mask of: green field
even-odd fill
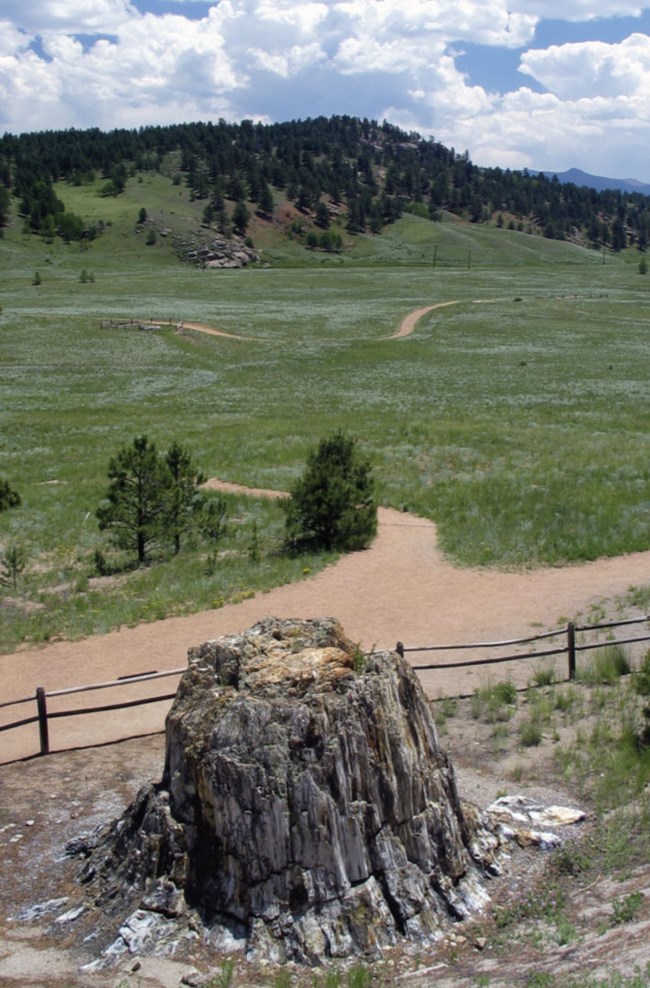
[[[140,205],[160,224],[184,234],[198,224],[201,208],[162,176],[147,176],[116,200],[101,199],[91,187],[58,189],[68,208],[107,224],[104,234],[86,249],[27,236],[16,221],[0,243],[0,357],[2,361],[0,471],[22,495],[22,506],[0,516],[0,543],[19,542],[30,554],[19,596],[42,607],[29,613],[18,604],[1,609],[0,649],[7,652],[23,639],[83,634],[212,604],[293,578],[325,562],[315,558],[285,559],[277,551],[284,520],[277,506],[232,498],[234,522],[219,572],[207,577],[195,550],[132,574],[99,593],[88,587],[96,547],[105,545],[93,515],[105,490],[108,459],[137,434],[146,433],[162,451],[175,439],[187,446],[207,475],[254,486],[287,489],[317,439],[340,427],[356,437],[373,464],[380,503],[411,510],[437,521],[443,549],[460,564],[510,567],[586,560],[650,547],[650,280],[638,271],[639,253],[605,255],[523,233],[406,216],[380,237],[361,237],[341,255],[314,254],[278,237],[268,242],[261,266],[244,270],[204,272],[179,263],[167,237],[150,247],[134,225]],[[100,321],[110,319],[166,318],[207,323],[247,338],[232,340],[201,335],[100,328]],[[451,299],[458,303],[424,316],[409,339],[387,340],[411,310]],[[251,564],[245,549],[254,517],[262,533],[263,559]],[[79,282],[84,269],[95,281]]]

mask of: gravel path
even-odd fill
[[[438,548],[436,527],[431,521],[387,508],[379,508],[379,534],[370,549],[348,555],[314,576],[223,608],[119,630],[78,642],[61,642],[0,657],[0,702],[33,695],[38,684],[51,691],[148,672],[183,668],[190,646],[226,634],[242,632],[255,622],[270,615],[285,618],[336,616],[349,636],[364,648],[392,648],[401,640],[407,647],[514,639],[556,628],[603,601],[612,604],[632,586],[650,583],[650,551],[595,561],[587,564],[510,573],[484,569],[463,569],[450,565]],[[50,722],[51,751],[160,731],[170,700],[159,703]],[[48,710],[80,708],[175,692],[177,677],[140,685],[49,700]],[[422,683],[430,695],[469,693],[487,679],[485,671],[465,668],[421,672]],[[0,763],[30,755],[39,749],[35,724],[1,735]],[[483,649],[465,651],[410,653],[412,663],[460,662],[486,655]],[[430,311],[459,303],[455,299],[420,308],[407,315],[391,338],[410,336],[420,318]],[[284,492],[245,488],[213,479],[205,486],[257,496],[282,497]],[[521,686],[531,677],[530,662],[498,666],[500,676],[508,675]],[[21,707],[0,708],[0,724],[34,714],[34,701]],[[182,327],[240,339],[234,335],[200,323],[184,322]]]
[[[439,551],[434,523],[390,508],[379,508],[379,534],[370,549],[348,555],[314,576],[223,608],[118,630],[77,642],[61,642],[0,657],[0,701],[33,695],[37,684],[49,691],[85,683],[100,683],[126,675],[184,667],[188,647],[225,634],[241,632],[263,617],[338,617],[349,637],[366,648],[393,648],[399,639],[407,646],[510,639],[553,628],[603,600],[612,600],[632,586],[647,583],[650,577],[650,551],[578,565],[519,572],[456,568]],[[129,710],[51,721],[52,750],[160,730],[169,701]],[[474,668],[421,673],[424,687],[431,695],[469,693],[486,678]],[[151,684],[117,690],[77,695],[50,701],[49,709],[117,702],[153,693]],[[0,762],[33,753],[37,744],[36,726],[32,725],[3,735]],[[466,651],[411,655],[413,662],[462,661],[470,657]],[[27,708],[0,709],[4,722],[33,714],[34,703]],[[531,675],[530,662],[512,666],[511,675],[525,682]],[[176,679],[157,680],[158,695],[174,692]]]

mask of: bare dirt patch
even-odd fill
[[[118,630],[78,642],[60,641],[10,655],[0,656],[0,702],[32,696],[38,684],[50,691],[152,671],[183,668],[189,646],[226,634],[242,632],[257,621],[271,615],[282,618],[337,617],[350,637],[366,650],[392,648],[400,640],[408,647],[511,639],[558,627],[570,617],[589,614],[594,607],[613,616],[641,616],[623,600],[631,585],[645,585],[650,571],[650,551],[580,565],[515,572],[457,568],[449,563],[437,546],[436,528],[433,522],[391,509],[380,508],[378,537],[369,549],[347,555],[318,574],[219,609]],[[52,750],[124,738],[161,729],[168,705],[153,705],[139,709],[137,718],[119,711],[97,718],[57,720],[51,730]],[[452,668],[421,672],[421,681],[429,696],[470,694],[487,676],[477,669]],[[0,762],[37,752],[37,732],[34,726],[4,734]],[[408,653],[414,665],[432,661],[461,661],[482,655],[463,652]],[[519,685],[525,685],[531,675],[530,662],[500,667],[500,675],[509,676]],[[0,709],[0,724],[17,719],[15,708]],[[119,699],[135,699],[138,694],[124,694]]]

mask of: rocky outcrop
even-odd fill
[[[206,268],[241,268],[258,261],[260,257],[259,252],[244,239],[234,236],[229,238],[224,236],[214,234],[209,237],[199,237],[188,239],[175,238],[174,243],[175,252],[185,262]]]
[[[486,902],[479,871],[490,868],[498,841],[483,830],[479,814],[461,807],[451,764],[440,747],[426,698],[412,669],[395,653],[362,654],[333,619],[294,621],[265,620],[242,635],[223,638],[193,649],[166,726],[166,761],[161,784],[143,789],[124,816],[82,849],[88,858],[82,874],[98,905],[121,913],[150,911],[165,921],[191,922],[216,949],[244,945],[249,956],[317,963],[326,957],[356,955],[372,958],[401,939],[436,940],[451,920],[461,920]]]

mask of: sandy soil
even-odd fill
[[[82,684],[100,683],[140,673],[184,668],[188,647],[225,634],[240,632],[266,616],[291,617],[336,616],[348,635],[365,648],[394,648],[397,640],[409,647],[512,639],[552,629],[603,601],[613,602],[633,585],[642,585],[650,580],[650,551],[581,565],[516,572],[458,568],[450,564],[438,548],[436,528],[433,522],[391,509],[380,508],[378,537],[369,549],[348,555],[316,575],[220,609],[128,628],[76,642],[63,641],[0,657],[0,701],[33,696],[37,684],[50,691]],[[51,721],[50,739],[52,750],[143,734],[161,729],[169,701],[132,710]],[[137,697],[174,693],[176,679],[157,680],[157,692],[149,685],[95,693],[50,700],[49,710],[99,703],[110,704]],[[468,693],[485,680],[485,670],[455,669],[421,672],[422,682],[429,695]],[[39,747],[35,724],[3,735],[0,762],[36,753]],[[462,661],[485,654],[485,649],[468,652],[407,653],[413,664]],[[530,661],[499,667],[500,674],[508,674],[523,685],[531,676]],[[26,706],[0,709],[0,724],[34,714],[33,700]]]

